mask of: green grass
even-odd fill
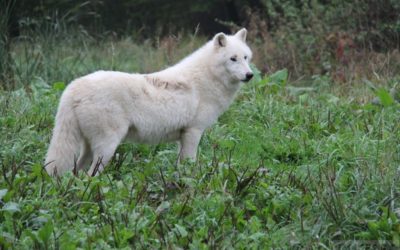
[[[257,76],[255,80],[244,86],[231,108],[204,135],[200,145],[198,162],[176,166],[176,146],[172,144],[153,146],[125,143],[120,146],[110,166],[99,177],[89,177],[82,173],[77,176],[70,174],[52,180],[43,170],[43,161],[51,134],[54,116],[63,85],[55,82],[65,82],[97,68],[147,72],[155,70],[177,60],[199,44],[192,38],[180,45],[162,45],[156,50],[149,44],[135,45],[129,40],[99,44],[85,40],[59,44],[60,49],[45,49],[41,43],[32,49],[24,43],[16,44],[13,51],[16,85],[14,90],[0,91],[0,248],[30,249],[123,248],[181,248],[185,249],[230,248],[244,249],[287,248],[343,249],[400,247],[400,174],[400,119],[399,104],[377,91],[385,107],[368,104],[375,94],[361,82],[334,86],[327,76],[317,76],[306,82],[308,88],[296,88],[287,84],[287,71],[280,71],[268,77]],[[387,88],[399,79],[379,79],[381,86]],[[178,51],[172,58],[168,51],[169,46]],[[37,52],[38,60],[32,57]]]

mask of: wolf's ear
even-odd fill
[[[244,42],[246,41],[247,31],[245,28],[242,28],[242,29],[238,31],[235,35],[237,37]]]
[[[223,33],[219,33],[215,35],[213,39],[215,47],[225,47],[227,42],[226,35]]]

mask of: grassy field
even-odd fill
[[[387,92],[400,79],[395,76],[381,76],[377,74],[368,79],[358,79],[340,84],[334,84],[329,76],[314,76],[295,84],[288,80],[288,71],[281,70],[267,76],[258,73],[253,81],[245,85],[232,106],[202,137],[197,162],[177,165],[176,145],[168,144],[153,146],[125,143],[119,147],[110,166],[99,177],[89,177],[82,173],[51,179],[42,168],[53,125],[53,121],[59,98],[65,86],[71,79],[98,69],[150,72],[175,62],[200,45],[205,40],[190,36],[179,43],[167,40],[157,41],[156,46],[148,42],[137,46],[129,39],[118,41],[96,41],[90,38],[55,41],[42,40],[14,43],[12,50],[12,81],[4,83],[0,94],[0,249],[84,249],[135,248],[203,249],[214,248],[260,249],[271,248],[354,249],[364,248],[375,249],[400,247],[400,118],[399,105]],[[381,105],[371,105],[372,98],[379,98]]]

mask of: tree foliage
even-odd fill
[[[289,29],[294,32],[315,28],[317,22],[327,29],[356,32],[363,42],[367,40],[376,48],[396,47],[399,43],[400,23],[400,2],[396,0],[384,0],[380,1],[368,0],[357,0],[353,1],[337,0],[328,1],[324,0],[253,0],[249,1],[239,0],[201,0],[187,1],[183,0],[171,1],[154,0],[118,1],[109,0],[93,1],[44,0],[40,1],[17,0],[6,0],[6,2],[15,2],[9,25],[9,29],[14,36],[27,25],[31,25],[56,18],[61,19],[70,24],[79,24],[92,33],[110,31],[120,34],[136,34],[140,37],[159,36],[182,31],[193,32],[198,25],[201,33],[210,34],[219,31],[227,31],[226,21],[237,25],[247,25],[254,15],[258,15],[261,20],[265,21],[269,32],[273,32],[283,28]]]

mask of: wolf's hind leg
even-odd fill
[[[91,160],[92,160],[92,153],[89,145],[87,141],[85,139],[81,146],[81,149],[79,158],[77,162],[77,168],[78,170],[82,170],[83,169],[89,165]]]
[[[122,140],[125,136],[127,132],[127,128],[125,129],[121,129],[111,134],[104,136],[98,136],[95,141],[91,143],[91,146],[93,154],[93,160],[88,174],[92,176],[97,175],[104,170],[105,167],[111,159],[114,154],[116,149]]]

